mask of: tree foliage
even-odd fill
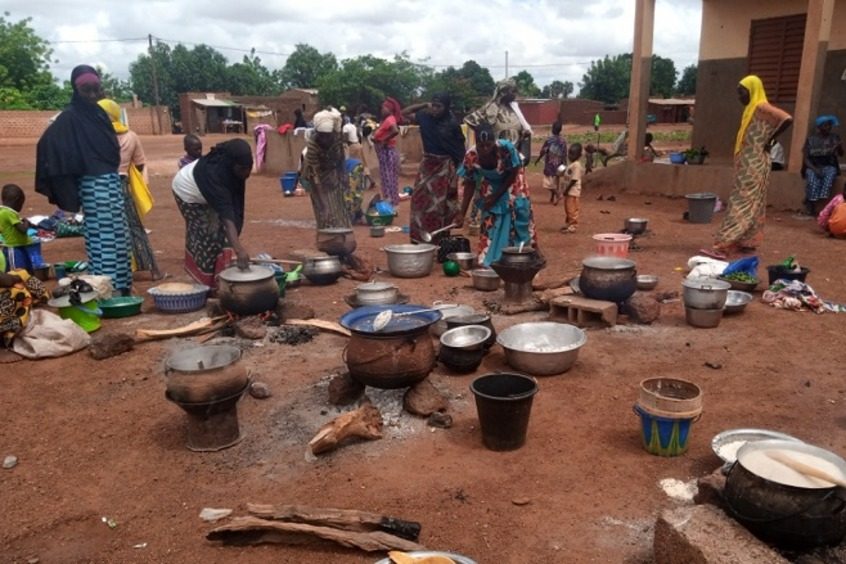
[[[321,77],[338,70],[338,63],[333,53],[321,53],[315,48],[306,44],[297,44],[293,53],[288,57],[284,66],[281,71],[281,82],[288,88],[315,88]]]
[[[345,105],[353,111],[363,106],[372,113],[377,113],[383,99],[387,96],[396,97],[403,105],[423,94],[423,85],[430,82],[432,74],[430,68],[410,62],[406,54],[399,54],[390,61],[369,55],[343,60],[337,69],[320,77],[317,84],[321,104],[338,106]]]
[[[574,84],[569,81],[564,81],[554,80],[548,85],[542,88],[541,95],[546,98],[568,98],[574,93]]]
[[[518,96],[531,98],[541,96],[541,89],[536,84],[532,75],[527,70],[523,70],[513,76],[513,78],[517,84]]]
[[[607,55],[602,59],[591,62],[590,66],[581,83],[580,97],[598,100],[612,105],[629,96],[632,62],[632,53],[625,53],[611,57]],[[674,91],[677,74],[673,60],[653,54],[651,68],[650,95],[669,97]]]
[[[684,69],[676,87],[676,93],[683,96],[691,96],[696,94],[696,86],[698,69],[697,65],[691,65],[684,68]]]
[[[468,60],[460,68],[450,67],[433,74],[431,79],[425,87],[424,96],[428,98],[434,93],[445,92],[452,97],[452,107],[457,114],[464,114],[480,106],[492,96],[495,83],[488,70],[472,60]]]
[[[31,17],[12,23],[9,12],[5,12],[0,18],[0,109],[51,109],[63,107],[70,98],[54,80],[49,69],[52,52],[48,42],[37,35],[31,25]]]

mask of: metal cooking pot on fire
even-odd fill
[[[257,265],[251,265],[245,270],[235,267],[227,268],[218,274],[218,295],[221,307],[227,311],[242,316],[256,315],[269,311],[275,310],[279,297],[279,288],[274,276],[274,272],[269,268]]]
[[[636,291],[637,283],[636,278],[637,274],[635,262],[627,259],[608,256],[595,256],[584,259],[582,263],[582,271],[578,283],[580,290],[585,297],[618,303],[626,300]]]

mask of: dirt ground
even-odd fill
[[[754,301],[741,316],[726,317],[716,330],[687,327],[681,303],[666,304],[656,324],[591,330],[574,368],[565,375],[540,379],[524,449],[499,454],[483,448],[469,385],[474,375],[452,376],[438,365],[430,379],[451,396],[452,429],[434,430],[407,415],[391,418],[383,440],[349,445],[311,462],[305,456],[306,444],[318,428],[339,412],[325,401],[328,376],[342,370],[345,338],[325,333],[297,347],[270,343],[247,351],[244,361],[274,394],[262,402],[247,396],[238,407],[245,439],[234,448],[204,455],[184,449],[184,413],[165,400],[162,364],[169,352],[190,344],[183,339],[145,344],[119,357],[97,362],[84,352],[61,359],[0,365],[0,456],[16,455],[20,463],[12,470],[0,470],[0,559],[4,562],[180,562],[371,563],[382,557],[326,546],[221,547],[204,540],[210,526],[197,517],[203,507],[231,508],[243,515],[247,503],[295,503],[369,510],[422,522],[421,543],[430,548],[460,552],[482,563],[571,562],[651,562],[652,525],[658,511],[676,504],[657,486],[662,478],[691,479],[714,470],[720,462],[710,450],[710,440],[717,432],[734,427],[760,427],[783,431],[845,455],[846,451],[846,387],[842,371],[843,317],[781,311]],[[622,186],[613,202],[585,185],[580,232],[562,236],[563,208],[549,205],[533,172],[535,215],[548,265],[537,280],[555,281],[576,273],[593,248],[591,234],[621,230],[625,217],[648,217],[650,232],[635,254],[639,272],[659,275],[659,290],[679,290],[687,259],[710,240],[718,224],[692,225],[681,220],[686,200],[628,194]],[[704,390],[704,416],[694,425],[688,454],[670,459],[651,456],[640,445],[639,421],[632,411],[641,378],[672,375],[695,381]],[[846,303],[844,242],[822,237],[814,223],[771,209],[760,259],[765,266],[793,254],[812,271],[808,280],[821,296]],[[308,198],[282,198],[277,178],[255,176],[249,181],[244,239],[248,249],[280,257],[314,245]],[[181,150],[181,137],[144,138],[157,204],[146,220],[161,267],[179,281],[188,279],[181,267],[184,225],[168,190]],[[51,212],[46,200],[32,192],[34,141],[0,141],[0,182],[20,182],[28,193],[26,214]],[[424,280],[392,280],[417,304],[445,298],[481,308],[484,295],[468,287],[467,278],[447,278],[438,269]],[[349,308],[342,299],[356,284],[343,278],[335,286],[303,286],[288,292],[288,300],[311,305],[320,319],[335,320]],[[149,299],[142,317],[105,321],[106,330],[174,327],[201,317],[202,313],[171,316],[154,313]],[[360,252],[386,269],[382,245],[406,241],[402,233],[371,240],[365,226],[356,229]],[[63,239],[44,246],[49,262],[84,258],[83,240]],[[494,347],[476,374],[507,369],[501,349]],[[544,315],[493,316],[497,329]],[[397,225],[407,224],[408,203],[402,203]],[[381,393],[378,404],[396,404],[396,395]],[[152,283],[138,280],[135,291],[142,296]],[[529,498],[527,506],[511,503],[514,498]],[[207,146],[223,138],[206,137]]]

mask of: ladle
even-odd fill
[[[420,232],[420,237],[421,241],[425,243],[429,243],[433,240],[433,236],[450,229],[456,227],[456,223],[451,223],[451,224],[435,230],[431,232],[423,231]]]
[[[440,304],[431,308],[395,313],[390,309],[383,311],[376,315],[373,321],[373,331],[380,331],[383,329],[395,318],[408,316],[434,311],[438,311],[444,309],[448,309],[457,307],[457,304]]]

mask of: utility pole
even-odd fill
[[[509,57],[509,53],[507,49],[505,52],[505,79],[509,79],[509,63],[508,59]]]
[[[151,64],[153,93],[155,107],[154,105],[153,112],[155,113],[158,129],[157,134],[162,135],[162,127],[161,114],[159,108],[160,103],[158,81],[156,66],[153,47],[152,35],[148,33],[148,47]]]

